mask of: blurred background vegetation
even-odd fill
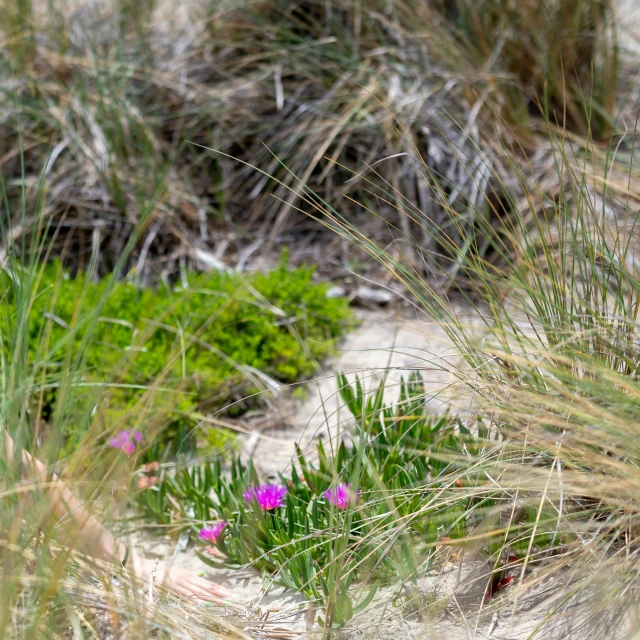
[[[502,199],[493,171],[511,187],[508,161],[493,155],[500,135],[517,155],[536,147],[544,119],[577,135],[603,137],[614,129],[619,80],[614,8],[609,0],[553,0],[549,2],[426,2],[422,0],[366,2],[185,2],[178,7],[155,0],[92,3],[3,1],[2,104],[0,139],[7,206],[18,217],[24,191],[27,228],[46,220],[49,239],[75,268],[87,267],[93,252],[98,276],[109,273],[136,225],[141,236],[127,263],[140,284],[176,278],[181,269],[226,264],[247,269],[262,255],[267,265],[282,245],[295,245],[294,262],[311,261],[333,276],[345,276],[355,258],[346,244],[300,213],[302,183],[383,246],[394,241],[419,270],[447,270],[451,249],[402,213],[414,204],[459,247],[465,243],[478,215],[491,215]],[[389,202],[372,197],[371,183],[393,191]],[[443,191],[445,203],[433,198],[425,170]],[[415,255],[406,236],[420,238],[423,256]],[[42,216],[33,215],[40,194]],[[15,220],[14,235],[26,231]]]

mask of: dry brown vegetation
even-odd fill
[[[491,457],[477,456],[490,481],[479,493],[500,491],[499,507],[489,509],[476,537],[507,536],[525,508],[534,515],[512,596],[490,603],[489,612],[517,609],[518,601],[551,575],[556,600],[537,631],[606,638],[612,626],[630,623],[637,608],[639,534],[637,423],[639,349],[636,220],[640,199],[636,184],[635,76],[620,60],[613,3],[608,0],[491,0],[321,1],[202,2],[176,7],[151,0],[41,7],[26,0],[2,0],[0,67],[0,172],[3,201],[3,258],[25,262],[39,250],[59,254],[76,269],[92,264],[99,275],[136,270],[138,283],[171,282],[193,267],[250,269],[271,262],[282,246],[292,246],[293,260],[318,262],[320,274],[339,277],[354,271],[395,280],[442,323],[471,366],[458,374],[478,399],[478,411],[491,429]],[[100,589],[75,596],[76,567],[65,558],[51,577],[52,556],[30,554],[50,530],[45,510],[33,510],[22,545],[1,547],[6,566],[17,567],[5,584],[0,623],[11,637],[80,637],[96,620],[105,622],[93,636],[204,637],[223,623],[202,612],[185,627],[180,607],[141,617],[136,592],[115,603]],[[28,398],[52,384],[73,386],[75,370],[62,368],[59,379],[25,365],[29,302],[26,298],[11,336],[14,362],[2,366],[2,421],[16,417],[29,425]],[[443,289],[475,306],[488,323],[479,341],[442,295]],[[2,522],[10,522],[24,490],[9,469],[4,476]],[[109,498],[115,467],[104,483],[80,487],[88,499]],[[549,546],[535,545],[537,526],[551,521],[556,530]],[[511,550],[505,541],[482,576],[486,582]]]
[[[350,251],[297,211],[303,184],[384,246],[399,242],[395,250],[424,272],[445,266],[451,251],[407,215],[416,206],[435,228],[445,229],[456,247],[464,245],[478,215],[494,215],[483,199],[502,160],[492,149],[500,135],[520,154],[519,144],[534,148],[539,111],[583,135],[589,126],[598,136],[614,126],[617,63],[611,6],[608,0],[533,2],[365,2],[280,2],[185,3],[180,9],[150,1],[52,5],[49,11],[28,2],[4,0],[3,105],[0,117],[0,163],[17,234],[22,190],[26,189],[26,226],[44,222],[75,264],[86,264],[92,252],[99,252],[101,273],[108,273],[134,228],[141,235],[128,264],[144,270],[144,281],[175,276],[181,264],[202,266],[217,260],[242,267],[279,245],[296,243],[300,259],[309,259],[339,273],[352,266]],[[371,194],[371,186],[387,187],[388,200]],[[43,218],[33,217],[41,193]],[[502,183],[510,181],[509,166],[501,174]],[[376,210],[377,222],[363,208]],[[422,251],[410,247],[414,237]]]

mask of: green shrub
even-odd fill
[[[85,384],[109,382],[97,400],[94,386],[80,393],[77,412],[87,411],[87,403],[94,403],[107,431],[119,421],[126,421],[128,413],[147,398],[152,399],[154,420],[165,429],[165,438],[182,442],[202,415],[233,403],[236,414],[258,400],[239,402],[241,398],[263,390],[268,384],[290,383],[315,373],[318,360],[327,355],[335,342],[354,321],[345,300],[326,297],[327,285],[312,283],[313,269],[305,267],[290,270],[284,261],[270,273],[247,276],[218,273],[193,276],[187,289],[141,289],[127,282],[93,282],[81,272],[74,280],[57,263],[44,268],[33,292],[28,327],[29,361],[54,380],[72,360],[80,364]],[[2,335],[11,330],[14,305],[10,287],[4,286],[6,301],[0,323]],[[55,413],[57,388],[53,384],[40,400],[39,414],[46,419]],[[87,426],[72,420],[64,428],[72,446],[81,437]]]

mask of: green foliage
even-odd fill
[[[400,401],[394,406],[382,406],[383,383],[376,393],[366,398],[359,380],[352,387],[343,375],[339,377],[341,393],[364,435],[351,449],[341,443],[331,456],[319,441],[315,465],[298,448],[297,461],[288,476],[280,474],[279,482],[288,488],[285,505],[272,511],[261,511],[254,502],[248,504],[243,495],[247,488],[260,482],[252,461],[245,468],[237,458],[226,474],[219,460],[208,461],[161,480],[157,485],[139,495],[138,500],[148,515],[162,524],[172,523],[195,531],[214,520],[227,520],[224,538],[217,542],[228,566],[255,566],[287,586],[328,607],[327,616],[336,626],[344,623],[374,595],[371,588],[357,606],[351,603],[350,585],[372,580],[373,590],[379,581],[415,581],[419,568],[428,568],[434,556],[436,542],[443,537],[454,539],[465,537],[473,500],[451,479],[461,477],[460,468],[467,467],[482,445],[459,420],[449,415],[432,416],[424,404],[424,389],[418,373],[401,385]],[[340,484],[349,484],[352,495],[349,508],[340,510],[328,502],[324,492]],[[202,553],[198,554],[206,563],[216,566],[221,563]],[[475,473],[468,474],[467,483],[475,483]],[[339,576],[334,574],[339,563]]]
[[[531,553],[550,553],[566,536],[559,532],[558,519],[548,507],[541,510],[529,504],[523,491],[518,509],[514,511],[505,493],[491,484],[484,486],[483,462],[500,443],[481,422],[474,435],[459,419],[447,414],[433,416],[426,406],[423,381],[417,372],[401,383],[399,402],[389,406],[383,405],[384,379],[375,393],[366,395],[358,378],[352,386],[343,374],[338,377],[340,393],[355,421],[359,439],[351,449],[342,442],[329,453],[319,440],[314,464],[297,448],[297,461],[287,476],[279,474],[278,482],[287,488],[286,502],[279,508],[262,512],[255,502],[247,503],[243,493],[260,482],[252,460],[245,466],[236,457],[226,472],[218,458],[165,477],[153,487],[138,494],[138,502],[147,515],[159,523],[196,532],[215,520],[228,522],[216,545],[225,557],[218,560],[206,553],[197,552],[202,561],[212,566],[254,566],[283,585],[299,591],[325,607],[329,626],[340,626],[369,603],[380,583],[413,588],[419,575],[431,569],[440,545],[471,547],[493,566],[487,594],[489,598],[512,579],[514,565],[526,557],[532,565]],[[347,484],[352,497],[346,510],[335,507],[325,496],[327,489]],[[353,604],[354,593],[360,594],[360,600]]]
[[[108,429],[153,394],[154,419],[164,425],[166,436],[182,443],[202,415],[265,388],[265,378],[283,384],[311,375],[335,342],[354,321],[346,301],[326,297],[327,285],[312,283],[312,268],[289,269],[284,261],[273,272],[245,277],[222,273],[194,276],[186,289],[141,289],[125,281],[110,285],[105,281],[95,283],[82,273],[72,280],[57,263],[44,268],[33,288],[28,327],[28,360],[51,377],[62,374],[70,360],[81,359],[84,382],[104,383],[109,402],[98,403],[94,390],[81,396],[78,411],[88,403],[100,404],[100,418]],[[39,413],[46,419],[56,411],[56,388],[53,384],[44,395]],[[7,299],[0,323],[0,332],[6,336],[11,329],[16,300]],[[72,421],[65,428],[72,445],[81,438],[87,426]],[[85,309],[99,311],[94,324]],[[236,413],[250,404],[235,405]],[[178,389],[167,393],[158,389]]]

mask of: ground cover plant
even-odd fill
[[[379,586],[392,587],[398,597],[406,598],[408,611],[423,609],[426,603],[418,588],[418,580],[441,571],[440,550],[463,544],[471,532],[485,531],[477,551],[492,567],[485,597],[490,601],[500,584],[511,580],[510,570],[528,554],[525,542],[532,534],[536,553],[548,552],[564,537],[557,534],[557,519],[546,512],[542,523],[535,509],[521,499],[520,512],[502,536],[500,512],[504,510],[504,494],[486,485],[483,471],[493,466],[486,461],[501,444],[481,425],[472,432],[458,417],[435,414],[426,406],[422,376],[417,372],[401,383],[398,401],[384,405],[385,379],[374,393],[366,394],[358,377],[353,385],[341,375],[338,389],[355,422],[356,437],[353,446],[331,441],[325,446],[319,441],[312,463],[298,447],[297,460],[288,473],[262,484],[251,459],[246,466],[237,457],[228,469],[217,460],[200,462],[165,477],[138,497],[139,504],[155,522],[188,531],[204,548],[197,554],[206,565],[235,567],[252,566],[262,571],[268,583],[276,582],[305,594],[321,610],[319,621],[326,631],[342,626],[369,605]]]
[[[350,449],[341,442],[332,455],[319,443],[316,464],[312,464],[298,448],[297,463],[288,475],[262,485],[251,460],[245,468],[238,458],[226,474],[218,461],[203,463],[164,480],[143,495],[143,505],[160,522],[174,521],[205,538],[204,544],[215,544],[223,559],[199,553],[206,564],[238,566],[252,565],[264,572],[267,579],[279,581],[290,588],[302,591],[311,601],[326,608],[327,625],[341,626],[371,601],[378,581],[400,576],[411,584],[430,562],[429,551],[421,559],[414,540],[381,553],[384,541],[403,519],[414,517],[415,538],[423,538],[427,549],[435,544],[439,532],[452,536],[466,529],[459,511],[434,508],[428,511],[420,494],[409,504],[384,496],[389,487],[409,490],[424,486],[425,478],[447,485],[447,476],[441,472],[447,465],[438,454],[449,449],[449,459],[461,454],[464,437],[453,417],[430,417],[416,388],[420,379],[414,378],[401,388],[404,398],[397,411],[381,404],[384,386],[366,400],[359,379],[354,389],[343,379],[342,393],[350,399],[350,409],[362,423],[363,438]],[[371,579],[360,602],[352,605],[352,582],[361,583],[363,575]],[[208,523],[218,520],[214,537],[207,537]],[[423,510],[424,515],[415,519],[415,512]],[[335,574],[337,563],[341,563],[340,574]],[[402,414],[411,419],[403,422]],[[173,505],[180,505],[177,514]]]
[[[143,289],[131,282],[95,282],[82,272],[72,279],[59,263],[43,268],[32,286],[28,326],[28,365],[54,378],[67,362],[83,355],[84,379],[98,385],[106,381],[106,397],[97,402],[95,390],[77,400],[79,405],[95,402],[100,432],[119,430],[151,384],[177,390],[154,409],[154,421],[165,426],[148,457],[155,459],[167,446],[172,453],[193,448],[195,429],[202,417],[228,406],[235,416],[248,408],[260,404],[260,393],[311,376],[339,338],[354,322],[345,300],[327,297],[327,285],[312,283],[312,268],[289,269],[285,260],[272,272],[245,277],[219,272],[192,277],[186,286]],[[17,299],[7,280],[17,275],[9,269],[3,276],[5,296],[0,332],[6,336],[15,322]],[[54,385],[32,399],[33,410],[43,422],[56,413],[56,390]],[[71,451],[86,434],[87,425],[71,418],[62,430]],[[100,306],[100,315],[92,332],[91,345],[87,344],[87,323],[82,311]],[[5,358],[11,358],[9,343],[5,343]]]

